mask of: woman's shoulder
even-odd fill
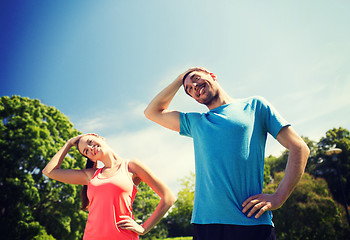
[[[144,163],[136,158],[132,158],[134,159],[129,159],[128,165],[129,171],[133,173],[138,175],[139,174],[143,172],[150,172],[150,170],[148,166]]]
[[[133,181],[136,186],[140,184],[142,180],[141,181],[140,174],[140,169],[144,169],[143,168],[141,164],[142,164],[138,159],[134,158],[135,159],[130,159],[126,160],[129,173],[132,175],[131,177]]]
[[[136,169],[142,166],[144,164],[141,161],[136,158],[131,158],[133,159],[127,159],[126,161],[128,165],[129,169],[134,170],[132,169]]]

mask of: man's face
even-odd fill
[[[186,93],[196,100],[198,102],[202,104],[209,105],[216,96],[217,95],[216,82],[209,73],[202,71],[194,71],[189,74],[188,75],[184,81],[183,85]]]

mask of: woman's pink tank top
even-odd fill
[[[116,224],[117,222],[121,220],[120,216],[128,216],[134,219],[132,212],[132,204],[135,198],[137,190],[136,186],[134,184],[128,171],[128,161],[124,160],[115,174],[107,179],[100,176],[101,168],[96,171],[93,177],[88,184],[87,196],[90,202],[89,209],[89,213],[83,239],[86,240],[108,240],[112,239],[125,240],[134,240],[139,239],[138,234],[129,230],[119,229]]]

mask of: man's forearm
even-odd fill
[[[309,149],[306,144],[302,141],[299,146],[297,146],[290,150],[289,156],[287,164],[285,171],[285,175],[278,187],[275,194],[283,203],[286,201],[303,175],[309,154]]]

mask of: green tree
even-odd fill
[[[194,233],[192,227],[190,223],[192,212],[194,200],[194,196],[195,186],[194,180],[195,176],[193,172],[190,175],[182,179],[181,180],[181,185],[182,187],[177,196],[177,200],[174,205],[169,214],[165,220],[168,226],[169,236],[173,237],[182,236],[190,236]]]
[[[138,187],[138,191],[133,204],[133,211],[134,217],[136,222],[142,223],[146,221],[151,215],[155,210],[160,200],[159,196],[146,184],[142,182]],[[168,233],[165,223],[161,221],[149,232],[143,236],[140,236],[140,239],[156,239],[165,238]]]
[[[326,181],[320,178],[316,179],[307,173],[305,173],[292,194],[280,209],[273,211],[274,218],[273,219],[276,229],[277,238],[281,240],[297,240],[302,239],[317,240],[322,239],[324,240],[343,239],[350,234],[344,215],[341,214],[341,206],[334,201],[329,191]],[[274,175],[274,183],[268,185],[264,190],[265,193],[273,193],[277,188],[285,173],[281,172]]]
[[[284,171],[287,163],[289,154],[289,150],[287,149],[278,157],[276,157],[271,155],[266,158],[265,159],[265,167],[264,180],[264,184],[269,183],[266,175],[270,172],[270,177],[272,178],[275,173]],[[315,142],[306,137],[302,137],[302,138],[308,146],[310,150],[310,157],[314,158],[315,154],[316,156],[317,147],[315,144]],[[308,161],[307,169],[312,168],[309,163]]]
[[[44,177],[41,172],[45,165],[68,139],[79,134],[67,117],[53,107],[46,106],[39,101],[17,96],[0,98],[0,209],[0,234],[3,239],[38,239],[42,238],[49,239],[78,239],[82,237],[87,215],[88,214],[80,210],[80,194],[81,186],[64,184]],[[62,168],[84,168],[85,160],[74,147],[62,164]]]
[[[310,173],[317,177],[321,177],[326,180],[331,191],[334,197],[338,202],[343,203],[343,198],[340,186],[337,169],[338,168],[345,194],[347,203],[350,203],[350,134],[348,130],[341,127],[331,129],[326,132],[326,136],[321,138],[317,145],[317,152],[313,158],[311,162]],[[326,151],[335,144],[336,147],[342,149],[342,153],[337,156],[338,161],[336,162],[332,161],[331,157],[326,156]]]
[[[264,171],[264,181],[263,186],[266,186],[273,181],[273,176],[274,166],[275,165],[278,158],[273,156],[274,155],[269,155],[269,156],[265,158]]]

